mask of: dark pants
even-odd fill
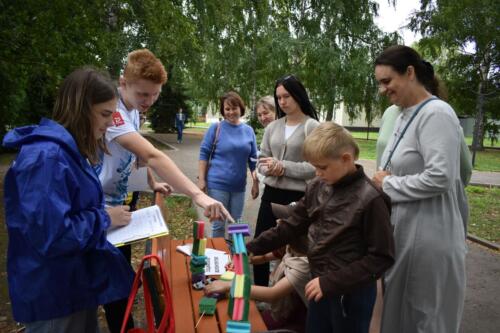
[[[123,320],[126,310],[128,299],[124,298],[104,305],[105,313],[106,318],[108,327],[110,333],[120,333]],[[128,263],[131,263],[131,259],[132,251],[131,245],[125,245],[117,248],[122,252]],[[124,205],[130,205],[130,211],[135,211],[137,202],[139,198],[139,192],[133,192],[132,199],[128,202],[124,202]],[[128,318],[126,330],[130,329],[134,327],[134,323],[132,315]]]
[[[120,333],[123,320],[126,310],[128,299],[124,298],[104,305],[106,319],[108,327],[110,333]],[[131,262],[131,245],[123,245],[125,246],[118,247],[129,263]],[[134,327],[134,323],[132,315],[128,319],[126,330]]]
[[[178,125],[177,128],[177,140],[178,142],[182,142],[183,136],[183,130],[184,126],[182,125]]]
[[[255,239],[263,232],[271,228],[276,226],[276,218],[272,212],[271,203],[276,203],[285,205],[299,200],[304,196],[304,192],[279,189],[266,185],[261,200],[261,204],[259,209],[255,233]],[[262,264],[253,266],[254,278],[254,284],[262,286],[268,286],[269,282],[269,263]]]
[[[328,297],[323,297],[319,302],[311,301],[309,303],[308,313],[306,325],[306,331],[313,333],[368,333],[374,304],[376,296],[376,282],[374,281],[368,285],[358,289],[348,294]]]

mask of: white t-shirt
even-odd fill
[[[285,128],[285,140],[287,140],[294,132],[299,126],[301,124],[299,124],[291,126],[290,125],[286,125]]]
[[[96,165],[95,169],[103,188],[106,204],[112,206],[121,205],[126,198],[127,192],[128,178],[132,171],[136,158],[134,154],[124,148],[119,144],[114,139],[122,135],[133,132],[138,132],[140,125],[139,111],[135,109],[128,110],[120,97],[117,107],[117,111],[113,115],[114,126],[108,128],[106,134],[106,145],[111,155],[103,154],[100,164]]]

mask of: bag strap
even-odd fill
[[[308,129],[308,125],[310,122],[311,120],[312,122],[312,118],[308,118],[305,123],[304,126],[305,137],[307,137],[309,133]]]
[[[402,139],[408,128],[422,108],[429,102],[433,100],[437,100],[439,98],[435,97],[432,97],[426,100],[427,101],[422,102],[415,112],[414,112],[406,125],[395,143],[385,164],[384,165],[383,170],[385,171],[389,165],[391,161],[393,155],[395,151]]]
[[[156,255],[146,255],[142,259],[137,271],[128,300],[127,305],[122,324],[121,333],[126,333],[125,328],[133,306],[134,300],[138,292],[140,282],[142,281],[143,285],[144,293],[146,316],[148,327],[147,332],[152,333],[156,332],[161,333],[175,333],[175,323],[172,304],[171,290],[168,283],[168,280],[161,261]],[[158,326],[157,330],[155,330],[154,318],[150,290],[147,280],[143,278],[144,268],[145,262],[153,259],[157,261],[160,273],[160,279],[163,289],[163,294],[165,305],[165,309],[161,320]]]
[[[209,165],[215,151],[219,136],[220,133],[221,123],[220,121],[217,125],[216,131],[214,139],[212,143],[212,147],[211,150],[207,163],[207,165]]]

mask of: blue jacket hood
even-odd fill
[[[72,156],[78,160],[81,160],[81,155],[74,139],[70,133],[62,126],[58,123],[52,120],[43,117],[39,125],[32,125],[15,128],[6,134],[3,141],[3,146],[9,148],[14,148],[18,149],[23,145],[42,140],[46,140],[56,142],[67,150]]]

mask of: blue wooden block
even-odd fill
[[[241,321],[236,321],[228,320],[227,323],[226,332],[229,333],[250,333],[251,331],[251,325],[249,322]]]

